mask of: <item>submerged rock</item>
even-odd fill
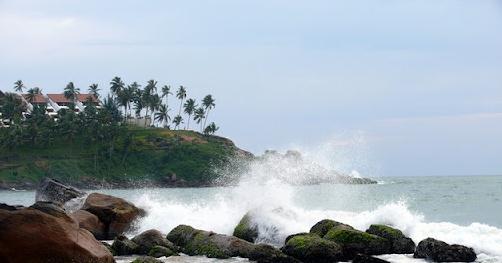
[[[130,240],[125,236],[121,235],[116,237],[111,247],[114,252],[114,255],[119,255],[117,256],[123,255],[127,255],[138,254],[139,248],[137,244]]]
[[[19,205],[9,205],[4,203],[0,203],[0,210],[1,210],[13,211],[23,209],[26,207]]]
[[[79,210],[71,214],[71,216],[75,221],[79,223],[80,228],[86,229],[87,230],[93,234],[95,238],[99,240],[103,240],[106,239],[105,224],[99,220],[99,218],[95,215],[87,211],[83,210]]]
[[[391,254],[410,254],[414,253],[415,249],[415,244],[411,238],[405,236],[400,230],[384,225],[371,225],[368,230],[366,230],[367,233],[379,236],[385,238],[391,242]]]
[[[340,261],[344,258],[343,256],[342,247],[334,242],[324,239],[316,235],[312,234],[298,234],[288,237],[285,246],[281,249],[284,253],[300,260],[307,263],[328,263]]]
[[[233,236],[240,238],[249,242],[254,242],[258,236],[258,229],[256,225],[257,224],[253,224],[252,219],[250,213],[246,213],[235,228],[233,232]]]
[[[450,245],[442,241],[437,240],[432,238],[428,238],[421,241],[416,248],[414,255],[415,258],[424,258],[430,260],[438,262],[474,262],[477,258],[476,254],[472,248],[460,245]]]
[[[111,239],[131,229],[134,220],[145,214],[144,210],[138,208],[131,203],[121,198],[98,193],[92,193],[86,199],[82,209],[87,211],[97,216],[105,225],[107,239]]]
[[[133,238],[132,237],[132,242],[138,245],[138,254],[148,254],[153,247],[158,246],[166,247],[175,252],[177,251],[177,249],[172,242],[171,242],[164,237],[161,232],[157,230],[152,229],[143,232]]]
[[[324,219],[315,224],[310,230],[310,234],[315,234],[321,237],[323,237],[332,229],[352,229],[354,228],[349,225],[348,225],[329,219]]]
[[[152,247],[148,254],[148,256],[149,256],[157,258],[165,256],[165,257],[169,257],[177,254],[176,252],[166,247],[155,245],[157,246]]]
[[[352,263],[390,263],[390,262],[378,258],[363,254],[358,254],[353,258]]]
[[[323,238],[334,242],[338,244],[342,247],[344,256],[347,259],[352,259],[356,254],[360,253],[364,254],[373,255],[389,254],[391,251],[391,246],[390,242],[386,239],[381,237],[357,230],[353,229],[339,228],[332,228]]]
[[[53,204],[39,202],[29,208],[12,211],[4,210],[0,210],[0,258],[2,262],[16,263],[21,262],[82,262],[109,263],[114,262],[113,256],[107,248],[94,238],[92,234],[86,230],[79,228],[78,223],[63,212],[61,214],[62,209]]]
[[[81,191],[76,188],[66,185],[56,180],[48,178],[44,178],[39,185],[36,191],[36,201],[51,202],[61,206],[70,200],[76,198],[85,196],[85,192]]]
[[[130,263],[161,263],[164,261],[162,261],[150,256],[142,256],[137,258],[133,261]]]

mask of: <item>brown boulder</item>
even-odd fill
[[[95,238],[99,240],[103,240],[106,239],[105,226],[105,224],[99,220],[99,218],[95,215],[87,211],[83,210],[79,210],[71,214],[71,216],[79,225],[79,227],[87,230],[93,234]]]
[[[85,210],[97,216],[105,225],[106,238],[111,239],[131,229],[133,221],[146,213],[142,209],[138,208],[131,203],[121,198],[98,193],[92,193],[87,198],[81,210]]]
[[[107,263],[115,262],[113,257],[106,247],[96,240],[91,233],[84,229],[79,228],[77,223],[72,219],[59,211],[51,211],[51,206],[43,203],[29,208],[14,211],[0,210],[0,262],[7,262],[11,263],[24,262],[53,262],[55,263],[64,262]],[[37,209],[38,206],[41,210]]]

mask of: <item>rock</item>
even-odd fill
[[[367,255],[363,254],[362,254],[358,254],[353,258],[352,263],[391,263],[387,261]]]
[[[139,254],[148,254],[151,249],[155,246],[160,246],[168,248],[176,253],[177,249],[173,243],[168,240],[163,236],[161,232],[157,230],[152,229],[143,232],[131,239],[131,240],[139,246],[138,251]]]
[[[286,254],[307,263],[328,263],[335,262],[339,261],[343,259],[343,253],[342,249],[339,245],[334,242],[324,239],[316,235],[312,234],[308,234],[298,235],[298,234],[287,238],[287,241],[285,245],[281,250]]]
[[[324,237],[328,232],[330,230],[334,228],[347,229],[354,229],[350,226],[333,220],[328,219],[324,219],[315,224],[310,230],[310,233],[315,234],[321,237]]]
[[[19,205],[9,205],[4,203],[0,203],[0,210],[1,210],[13,211],[23,209],[26,207]]]
[[[472,248],[460,245],[450,245],[442,241],[437,240],[432,238],[428,238],[421,241],[416,248],[414,255],[415,258],[423,258],[434,261],[439,262],[474,262],[477,258],[476,254]]]
[[[105,225],[106,238],[111,239],[131,229],[134,220],[145,214],[144,210],[138,208],[131,203],[121,198],[98,193],[92,193],[87,198],[81,210],[85,210],[97,216]]]
[[[248,212],[242,218],[238,224],[235,228],[233,234],[233,236],[240,238],[249,242],[254,242],[258,236],[258,229],[256,225],[252,223],[251,216]]]
[[[137,258],[133,261],[130,263],[162,263],[162,261],[150,256],[142,256]]]
[[[100,242],[110,251],[112,255],[116,255],[115,251],[113,250],[112,245],[106,242],[102,241]]]
[[[79,228],[77,223],[67,215],[58,210],[50,211],[53,206],[60,208],[56,205],[42,202],[38,202],[37,204],[29,208],[14,211],[0,210],[0,261],[12,263],[23,262],[86,262],[105,263],[114,262],[113,256],[104,245],[97,241],[91,233],[84,229]]]
[[[93,234],[95,238],[99,240],[103,240],[106,239],[105,226],[103,222],[101,222],[97,216],[87,211],[83,210],[79,210],[71,214],[71,216],[75,221],[79,223],[80,228],[83,228],[87,230]]]
[[[62,206],[67,202],[72,199],[85,196],[85,192],[83,192],[73,187],[65,185],[62,183],[56,180],[48,178],[44,178],[40,183],[36,191],[36,201],[52,202],[60,206]]]
[[[226,258],[239,256],[240,257],[248,258],[255,245],[251,243],[233,236],[229,236],[207,231],[199,230],[186,225],[179,225],[172,230],[167,236],[167,239],[174,243],[176,245],[181,247],[183,252],[189,255],[205,255],[211,258]]]
[[[148,254],[148,256],[149,256],[157,258],[165,256],[165,257],[169,257],[177,254],[176,252],[166,247],[155,245],[157,246],[152,247]]]
[[[369,229],[365,231],[370,234],[376,235],[385,238],[391,242],[391,249],[392,254],[410,254],[414,253],[415,249],[415,244],[411,238],[405,236],[400,230],[384,225],[371,225]]]
[[[391,252],[391,248],[390,241],[381,237],[357,230],[353,229],[339,228],[333,228],[324,236],[324,240],[325,239],[335,242],[342,247],[345,259],[352,259],[355,255],[359,253],[371,255],[375,255],[388,254]]]
[[[111,247],[115,253],[114,255],[128,255],[137,254],[139,249],[139,247],[137,244],[130,240],[125,236],[121,235],[116,237]]]
[[[249,256],[249,259],[258,263],[302,263],[294,258],[285,254],[281,251],[270,245],[264,244],[259,244],[254,247]]]

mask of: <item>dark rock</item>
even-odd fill
[[[36,191],[36,201],[52,202],[60,206],[64,205],[67,202],[72,199],[85,196],[85,192],[83,192],[73,187],[65,185],[62,183],[56,180],[48,178],[44,178],[40,183]]]
[[[113,256],[104,245],[97,241],[91,233],[84,229],[79,228],[77,223],[64,213],[60,213],[60,210],[51,210],[52,206],[40,202],[32,207],[14,211],[0,210],[0,261],[12,263],[23,262],[80,262],[109,263],[114,262]]]
[[[259,244],[254,247],[249,256],[249,259],[258,263],[299,263],[301,262],[292,257],[285,254],[281,251],[274,247],[266,244]]]
[[[19,205],[9,205],[4,203],[0,203],[0,210],[1,210],[13,211],[23,209],[26,207]]]
[[[414,253],[415,249],[415,244],[411,238],[405,236],[400,230],[384,225],[371,225],[369,229],[365,231],[370,234],[376,235],[385,238],[391,242],[392,252],[394,254],[410,254]]]
[[[71,218],[66,213],[66,212],[63,208],[56,204],[51,202],[47,202],[39,201],[29,207],[40,211],[58,218],[61,218],[71,223],[77,223]]]
[[[430,260],[438,262],[474,262],[477,258],[476,254],[472,248],[460,245],[450,245],[442,241],[437,240],[432,238],[428,238],[421,241],[416,248],[414,255],[415,258],[424,258]]]
[[[330,230],[334,228],[345,229],[352,229],[354,228],[350,226],[333,220],[328,219],[324,219],[315,224],[310,230],[310,234],[315,234],[321,237],[324,237],[328,232]]]
[[[363,254],[358,254],[353,258],[352,263],[390,263],[390,262],[378,258]]]
[[[174,243],[176,245],[181,247],[183,252],[189,255],[205,255],[211,258],[227,258],[239,256],[240,257],[248,258],[255,245],[251,243],[233,236],[229,236],[207,231],[199,230],[186,225],[180,225],[175,228],[167,235],[167,239]]]
[[[131,239],[131,240],[139,246],[138,251],[139,254],[148,254],[151,249],[155,246],[160,246],[168,248],[176,253],[177,250],[173,243],[168,240],[163,236],[161,232],[157,230],[152,229],[143,232]]]
[[[150,256],[142,256],[137,258],[133,261],[130,263],[162,263],[162,261]]]
[[[85,210],[95,215],[105,224],[106,234],[106,238],[110,239],[122,234],[132,228],[134,220],[145,214],[144,210],[138,208],[131,203],[121,198],[98,193],[92,193],[87,198],[81,210]]]
[[[102,240],[106,239],[105,226],[105,224],[99,220],[99,218],[95,215],[87,211],[83,210],[79,210],[71,214],[72,218],[79,223],[80,228],[84,228],[90,232],[94,235],[96,239],[101,240]]]
[[[235,228],[233,234],[233,236],[240,238],[249,242],[254,242],[258,236],[258,230],[256,224],[253,224],[252,220],[251,219],[251,215],[247,212],[242,218],[238,224]]]
[[[116,255],[115,251],[113,250],[112,245],[104,241],[101,241],[102,244],[110,251],[112,255]]]
[[[169,257],[177,254],[176,252],[166,247],[155,245],[157,246],[152,247],[148,254],[148,256],[149,256],[157,258],[165,256],[165,257]]]
[[[138,254],[139,247],[137,244],[130,240],[125,236],[121,235],[116,237],[111,247],[115,253],[115,255],[127,255]]]
[[[302,235],[294,235],[289,237],[287,242],[281,250],[286,254],[307,263],[328,263],[335,262],[339,261],[343,259],[343,254],[342,249],[339,245],[334,242],[324,239],[316,235],[312,234],[306,234]]]
[[[352,259],[355,255],[359,253],[371,255],[375,255],[388,254],[391,252],[391,248],[390,241],[381,237],[357,230],[353,229],[337,228],[332,228],[323,238],[335,242],[341,246],[343,250],[344,257],[347,259]]]

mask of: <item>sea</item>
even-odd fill
[[[502,262],[502,176],[432,176],[410,177],[388,177],[376,178],[379,184],[356,185],[334,184],[301,185],[288,183],[273,176],[260,176],[245,180],[236,186],[199,188],[149,188],[118,190],[92,190],[124,198],[147,210],[148,214],[136,223],[136,229],[127,235],[132,236],[145,230],[156,229],[166,233],[179,224],[187,224],[197,228],[225,234],[232,234],[234,228],[245,213],[251,213],[258,224],[260,232],[257,242],[267,243],[280,247],[288,235],[301,232],[308,232],[311,226],[323,219],[328,218],[348,224],[360,230],[365,230],[372,224],[388,224],[401,230],[417,243],[424,238],[431,237],[450,243],[460,244],[473,247],[478,255],[478,262]],[[0,191],[0,203],[31,205],[35,198],[35,191]],[[248,262],[239,258],[224,260],[210,259],[203,257],[180,256],[161,259],[167,262]],[[381,255],[380,258],[393,262],[426,262],[407,255]],[[128,257],[117,257],[118,262],[129,262],[134,258]]]

